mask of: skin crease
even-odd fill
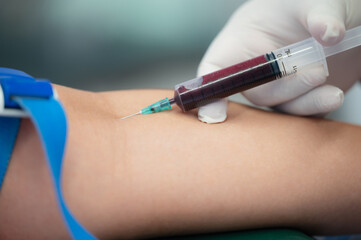
[[[119,119],[149,104],[172,94],[170,90],[140,90],[98,93],[85,92],[55,85],[67,113],[69,126],[67,149],[64,162],[63,189],[68,206],[79,221],[96,236],[102,239],[120,238],[125,239],[177,234],[225,231],[277,226],[298,228],[311,234],[332,234],[361,232],[359,224],[361,220],[361,190],[359,170],[361,166],[361,127],[319,119],[294,117],[257,110],[234,103],[230,104],[226,123],[207,125],[198,121],[196,111],[185,114],[176,109],[156,114],[135,117],[124,120]],[[0,239],[68,239],[68,234],[57,209],[48,171],[38,137],[29,120],[23,120],[6,177],[0,195]]]

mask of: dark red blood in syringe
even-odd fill
[[[218,99],[226,97],[234,94],[260,85],[271,81],[277,79],[280,75],[278,64],[274,60],[273,54],[266,54],[238,64],[229,67],[206,75],[202,77],[202,84],[194,89],[188,89],[182,86],[176,92],[175,99],[178,105],[185,111],[204,105]]]
[[[202,84],[205,84],[219,79],[230,75],[250,68],[267,62],[268,61],[264,55],[257,57],[231,66],[220,70],[215,72],[210,73],[202,77],[203,79]],[[266,73],[261,70],[266,70],[268,73],[270,69],[267,69],[267,66],[266,69],[258,69],[262,71],[258,71],[257,73],[261,72],[260,73],[263,75]],[[243,82],[247,79],[242,78]],[[254,74],[257,72],[252,73]]]

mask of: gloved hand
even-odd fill
[[[253,0],[246,3],[239,8],[213,42],[202,60],[198,70],[198,75],[203,75],[272,51],[295,42],[303,40],[312,36],[323,45],[327,46],[335,44],[342,40],[346,29],[352,28],[361,24],[361,0]],[[261,86],[243,92],[244,96],[251,102],[256,105],[272,107],[280,111],[298,115],[323,115],[340,107],[343,102],[343,92],[349,89],[356,81],[361,79],[361,47],[351,51],[329,57],[327,60],[330,74],[326,81],[326,77],[322,67],[315,67],[292,76],[277,80]],[[200,120],[208,122],[221,122],[226,119],[227,105],[227,100],[223,99],[200,108],[198,114]]]

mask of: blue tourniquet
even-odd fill
[[[67,125],[65,112],[60,102],[54,96],[53,88],[48,81],[38,81],[23,72],[16,70],[4,68],[0,68],[0,81],[5,109],[9,109],[8,114],[15,110],[24,111],[31,119],[36,128],[41,140],[46,157],[47,163],[50,171],[58,205],[66,225],[71,235],[75,239],[96,239],[93,235],[86,230],[74,217],[68,209],[64,200],[61,188],[61,173],[62,163],[66,143]],[[3,111],[5,117],[0,117],[0,191],[2,181],[5,175],[17,134],[19,126],[20,119],[15,117],[6,117],[6,111]]]

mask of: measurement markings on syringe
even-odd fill
[[[297,51],[293,53],[292,53],[290,49],[285,50],[285,54],[287,54],[283,56],[281,53],[277,54],[276,59],[272,61],[277,61],[281,62],[283,70],[282,72],[281,70],[282,76],[286,76],[297,73],[298,67],[297,65],[293,65],[292,68],[293,71],[288,73],[285,65],[283,61],[282,60],[292,56],[309,50],[313,48],[314,47],[307,47],[307,48]]]

